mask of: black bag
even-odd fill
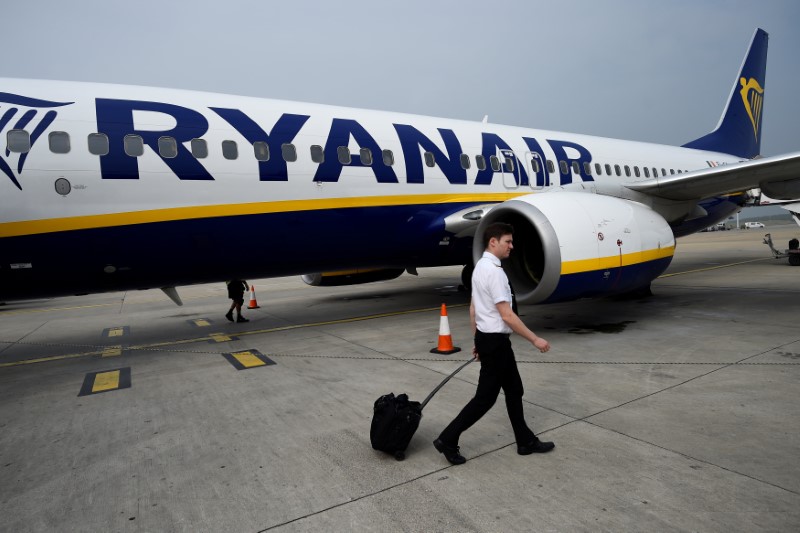
[[[396,396],[392,393],[381,396],[374,402],[374,411],[370,431],[370,439],[373,448],[394,455],[398,461],[405,459],[405,451],[419,425],[422,415],[422,410],[440,388],[457,373],[475,359],[470,359],[443,380],[428,396],[422,403],[409,400],[407,394],[400,394]]]
[[[397,460],[403,460],[405,456],[404,452],[418,427],[422,416],[421,403],[408,400],[406,393],[396,396],[392,393],[380,397],[375,401],[373,417],[370,432],[371,443],[374,449],[393,454]]]

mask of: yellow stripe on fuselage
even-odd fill
[[[574,274],[588,272],[621,267],[644,263],[673,256],[675,248],[674,246],[670,246],[661,248],[606,257],[562,262],[561,275]]]
[[[0,223],[0,238],[57,232],[184,220],[275,213],[365,207],[382,207],[386,206],[438,204],[469,202],[501,202],[528,193],[515,193],[415,195],[379,196],[306,200],[297,200],[202,206],[181,207],[130,212]]]

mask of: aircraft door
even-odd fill
[[[525,152],[526,167],[529,172],[529,184],[532,189],[536,190],[540,190],[549,186],[549,176],[546,167],[543,155],[535,151]]]
[[[503,175],[503,182],[506,189],[515,189],[519,186],[520,180],[520,173],[518,161],[513,150],[504,149],[500,150],[501,155],[499,159],[500,169]]]

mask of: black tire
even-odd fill
[[[461,277],[462,284],[465,288],[467,292],[471,292],[471,280],[472,274],[474,270],[474,265],[471,263],[467,264],[462,270]]]

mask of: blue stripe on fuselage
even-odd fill
[[[44,295],[71,294],[181,285],[238,277],[245,278],[274,277],[358,267],[382,267],[433,266],[468,262],[471,254],[471,239],[451,240],[447,246],[439,245],[445,234],[443,218],[474,203],[352,208],[237,216],[152,223],[3,238],[2,264],[30,264],[32,268],[0,269],[0,299],[28,298]],[[70,280],[68,292],[60,288],[65,278]]]

